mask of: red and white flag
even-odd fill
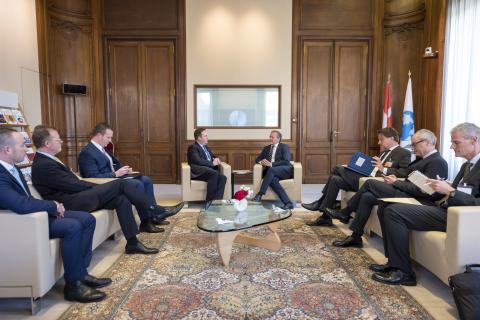
[[[387,82],[385,88],[385,93],[384,102],[383,115],[382,128],[388,127],[392,127],[392,117],[391,96],[390,75],[389,73]]]

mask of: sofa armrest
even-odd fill
[[[453,274],[461,271],[466,264],[480,263],[480,252],[478,249],[478,245],[480,241],[480,234],[477,232],[480,227],[480,206],[460,206],[456,207],[449,207],[447,215],[447,231],[445,249],[446,258],[448,266],[455,266],[457,270],[448,270]]]
[[[258,193],[258,192],[260,189],[262,178],[262,174],[263,166],[260,164],[254,164],[253,171],[253,188],[254,194]]]
[[[294,162],[293,165],[293,174],[294,184],[297,185],[301,185],[302,183],[302,173],[303,175],[302,168],[302,164],[299,162]]]
[[[232,170],[230,165],[224,162],[220,162],[220,172],[224,175],[226,176],[227,180],[226,180],[224,192],[223,199],[231,199],[232,197],[232,189],[231,182]]]
[[[98,184],[104,184],[115,180],[119,178],[81,178],[81,180],[82,180],[93,183]]]
[[[41,296],[51,288],[56,280],[54,276],[54,260],[55,254],[50,246],[48,216],[47,212],[38,212],[20,215],[8,210],[0,210],[0,242],[4,244],[0,249],[0,255],[2,258],[0,265],[0,286],[32,286],[34,296]],[[18,296],[14,294],[11,296]]]

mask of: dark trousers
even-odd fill
[[[101,209],[115,209],[117,214],[122,231],[127,239],[134,237],[139,233],[132,209],[132,204],[136,207],[142,221],[147,218],[144,214],[149,212],[150,206],[154,205],[146,194],[137,189],[130,183],[122,179],[118,179],[111,182],[101,184],[89,189],[73,194],[68,198],[63,201],[65,208],[72,210],[80,210],[89,212]]]
[[[87,274],[87,268],[91,262],[92,254],[92,241],[96,223],[95,219],[89,212],[75,211],[66,211],[63,219],[59,218],[49,217],[49,238],[60,238],[61,255],[65,272],[64,277],[66,282],[71,282],[83,279]]]
[[[382,228],[384,243],[388,249],[386,255],[388,259],[388,263],[391,267],[399,269],[408,274],[413,274],[413,270],[411,266],[409,247],[409,230],[424,231],[446,231],[447,213],[447,209],[433,206],[425,206],[405,204],[391,204],[382,206],[382,212],[379,216]]]
[[[153,186],[153,183],[150,177],[142,175],[131,179],[125,179],[128,183],[132,184],[135,188],[144,193],[149,197],[150,201],[149,203],[155,204],[157,203],[155,198]],[[140,212],[138,213],[142,216],[149,216],[148,210],[147,212]]]
[[[365,226],[370,216],[372,208],[380,202],[377,198],[398,197],[411,197],[410,195],[397,189],[393,186],[377,180],[367,180],[355,195],[348,201],[347,205],[350,210],[356,212],[356,215],[349,227],[353,232],[355,237],[359,237],[363,234]]]
[[[227,178],[218,170],[210,168],[205,168],[205,172],[201,175],[191,180],[196,180],[203,181],[207,182],[207,190],[206,201],[211,201],[215,199],[222,199],[224,193],[225,185]]]
[[[291,178],[292,168],[289,164],[285,166],[279,166],[267,167],[264,173],[263,180],[259,192],[265,194],[268,188],[271,187],[274,192],[278,195],[281,201],[285,204],[289,203],[290,199],[281,185],[279,181],[282,180]]]
[[[339,190],[354,191],[358,191],[358,182],[361,176],[357,173],[350,170],[346,169],[342,166],[336,166],[332,168],[331,173],[329,177],[325,186],[322,191],[322,197],[319,199],[320,203],[319,210],[322,211],[326,208],[332,208],[337,198]]]

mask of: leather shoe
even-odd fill
[[[133,245],[131,245],[127,244],[125,248],[125,253],[128,254],[155,254],[159,252],[159,250],[155,248],[151,248],[144,246],[141,242],[137,242],[137,244]]]
[[[294,207],[292,203],[290,202],[287,203],[280,207],[281,209],[286,210],[290,210],[294,209]]]
[[[160,219],[157,217],[153,217],[152,219],[152,223],[155,225],[169,225],[170,223],[170,222],[164,219]]]
[[[417,283],[416,279],[415,274],[407,274],[402,271],[397,269],[393,269],[387,273],[376,273],[372,274],[372,279],[379,282],[386,284],[392,285],[396,285],[415,286]]]
[[[261,202],[262,196],[264,196],[260,193],[257,193],[253,199],[251,200],[254,202]]]
[[[392,270],[393,268],[386,263],[387,264],[371,264],[369,265],[369,269],[377,273],[386,273]]]
[[[111,284],[112,282],[113,281],[109,278],[97,278],[91,275],[87,274],[83,280],[82,281],[85,285],[91,288],[99,288],[107,286]]]
[[[64,289],[64,296],[65,300],[71,301],[75,301],[83,303],[96,302],[105,299],[106,295],[105,293],[95,289],[91,288],[84,284],[80,281],[76,281],[72,282],[66,282]]]
[[[166,231],[162,228],[159,228],[154,225],[150,219],[146,219],[140,222],[139,230],[140,232],[151,233],[158,233]]]
[[[362,248],[363,246],[363,242],[361,238],[357,239],[352,237],[353,236],[348,236],[343,240],[339,240],[333,241],[332,245],[338,247],[349,247]]]
[[[332,218],[338,219],[340,221],[344,224],[348,224],[348,223],[351,218],[350,214],[346,215],[341,211],[343,210],[336,210],[329,208],[325,208],[324,212],[329,216]]]
[[[332,220],[329,216],[322,214],[317,219],[313,221],[307,222],[305,223],[309,226],[333,226]]]
[[[154,207],[152,211],[154,216],[162,220],[167,218],[176,214],[183,208],[184,204],[184,202],[182,202],[174,206],[164,207],[156,205]]]
[[[307,204],[308,203],[302,203],[301,206],[306,209],[311,211],[315,211],[319,210],[319,206],[320,204],[318,200],[315,201]]]

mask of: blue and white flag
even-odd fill
[[[410,77],[411,73],[409,71],[409,78],[406,91],[404,106],[401,137],[400,145],[403,147],[411,148],[412,138],[414,131],[414,119],[413,106],[412,87],[412,83]]]

